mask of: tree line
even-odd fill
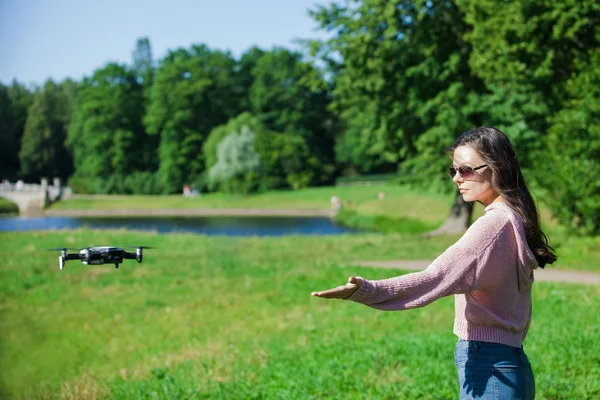
[[[109,63],[81,81],[48,82],[33,91],[14,81],[10,86],[0,85],[0,165],[2,177],[32,179],[42,176],[62,176],[78,191],[116,193],[177,193],[185,183],[203,190],[242,192],[332,184],[337,176],[396,173],[406,182],[452,190],[443,172],[450,162],[441,151],[463,131],[487,124],[505,131],[515,146],[528,177],[545,195],[543,199],[557,218],[577,232],[597,234],[600,230],[600,4],[594,0],[498,2],[494,0],[413,1],[349,0],[315,7],[309,11],[319,29],[329,34],[326,40],[304,41],[305,55],[282,47],[265,50],[253,47],[236,59],[229,53],[200,44],[173,50],[155,63],[148,38],[137,40],[130,65]]]

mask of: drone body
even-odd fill
[[[99,246],[95,247],[89,247],[81,249],[78,253],[68,253],[68,248],[53,249],[56,250],[60,250],[61,254],[58,259],[59,261],[59,269],[62,270],[66,261],[71,260],[79,260],[86,265],[98,265],[111,263],[115,265],[115,269],[126,259],[134,259],[139,263],[141,263],[143,258],[143,249],[149,247],[141,246],[134,246],[137,250],[134,252],[129,252],[122,248],[107,246]]]

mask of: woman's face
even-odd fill
[[[453,168],[457,170],[452,179],[459,189],[465,202],[470,202],[478,201],[485,206],[490,204],[500,196],[494,189],[491,184],[492,172],[483,160],[477,151],[466,145],[455,148],[453,155]]]

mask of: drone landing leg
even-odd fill
[[[118,263],[115,263],[115,268],[119,268],[118,265]]]

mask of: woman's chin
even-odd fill
[[[464,192],[466,193],[462,193],[463,200],[466,202],[472,202],[476,200],[470,196],[468,192]]]

